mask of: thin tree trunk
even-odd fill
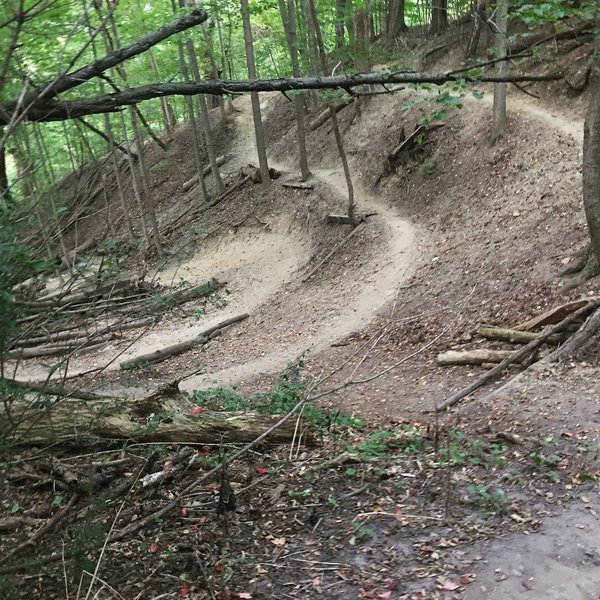
[[[278,0],[279,8],[284,28],[292,66],[292,75],[299,78],[301,74],[298,53],[295,10],[293,0],[287,0],[287,7],[286,0]],[[310,176],[310,172],[308,164],[306,145],[304,103],[304,94],[296,94],[294,97],[294,103],[297,128],[299,163],[301,172],[302,180],[307,180]]]
[[[475,58],[477,54],[482,29],[486,20],[487,6],[487,0],[475,0],[473,15],[474,22],[472,31],[465,53],[465,58]]]
[[[345,41],[344,31],[345,27],[345,14],[344,16],[345,8],[345,0],[336,0],[335,7],[335,30],[336,48],[343,48]]]
[[[492,143],[494,143],[505,135],[506,127],[506,83],[495,83],[494,88],[493,123],[492,132]],[[495,22],[497,30],[496,35],[497,41],[496,45],[498,56],[505,56],[507,47],[507,24],[508,0],[499,0],[496,10],[496,18]],[[502,77],[507,76],[508,65],[508,61],[500,61],[496,66],[497,74]]]
[[[359,225],[355,215],[354,190],[349,166],[340,131],[336,113],[333,106],[330,104],[332,127],[337,146],[340,156],[346,181],[348,192],[348,215],[354,226]],[[326,55],[316,10],[314,0],[308,0],[311,22],[317,45],[323,74],[328,75],[327,61]]]
[[[0,199],[8,203],[12,203],[13,201],[12,195],[10,189],[6,165],[6,151],[4,143],[0,143]],[[2,138],[3,131],[4,130],[0,129],[0,138]]]
[[[592,262],[594,268],[588,267],[588,275],[598,274],[600,264],[600,37],[600,19],[599,19],[596,36],[595,47],[595,56],[593,60],[589,88],[589,103],[584,128],[583,161],[583,200],[590,238],[593,257]]]
[[[216,183],[217,189],[219,195],[223,193],[225,189],[220,173],[217,162],[217,156],[210,127],[210,123],[208,113],[208,109],[205,95],[198,95],[197,98],[199,109],[200,117],[202,124],[205,143],[213,175]],[[187,48],[193,75],[197,80],[201,80],[201,75],[193,42],[188,36],[186,43]]]
[[[271,180],[269,170],[261,113],[259,93],[252,91],[251,96],[252,110],[254,123],[257,151],[263,187],[269,187]],[[251,27],[248,0],[241,0],[241,9],[246,50],[246,56],[248,75],[249,79],[256,79],[257,75],[255,62],[252,31]]]
[[[138,115],[132,107],[129,112],[132,127],[138,150],[138,163],[142,185],[144,204],[144,208],[147,212],[152,232],[152,238],[156,249],[159,255],[161,251],[160,234],[155,209],[148,185],[149,177],[149,172],[146,161],[145,156],[144,142],[141,133],[138,122]]]

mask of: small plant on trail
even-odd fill
[[[352,524],[354,531],[353,535],[354,539],[358,542],[364,542],[369,540],[375,537],[375,531],[372,529],[367,527],[363,524],[355,520]]]
[[[488,487],[482,484],[471,484],[467,490],[474,502],[482,512],[485,517],[489,517],[495,515],[501,516],[508,513],[509,504],[506,492],[500,487]]]
[[[422,170],[423,174],[427,175],[431,175],[435,170],[437,166],[437,162],[435,158],[433,158],[424,162],[422,166]]]

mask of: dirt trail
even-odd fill
[[[356,331],[363,329],[376,314],[393,299],[399,284],[412,274],[416,249],[416,231],[414,227],[360,187],[355,185],[356,202],[362,209],[378,213],[373,220],[385,234],[387,238],[385,253],[373,263],[370,277],[358,283],[352,275],[348,274],[350,285],[340,293],[345,297],[342,303],[335,299],[340,290],[328,291],[329,283],[325,281],[319,293],[319,301],[332,303],[331,317],[324,320],[318,328],[291,322],[289,327],[299,341],[263,348],[261,354],[248,361],[242,360],[222,370],[187,379],[179,385],[185,391],[216,386],[232,386],[248,380],[260,373],[272,373],[282,370],[286,364],[307,350],[318,352]],[[257,164],[257,157],[249,98],[244,97],[236,101],[237,115],[237,127],[235,163],[241,164],[250,163]],[[340,169],[312,169],[314,181],[327,185],[333,195],[347,200],[347,187]],[[285,174],[296,171],[294,166],[280,162],[269,156],[269,165]],[[269,101],[274,95],[264,94],[263,109],[268,108]],[[277,257],[273,257],[273,267],[277,268]]]
[[[518,114],[522,117],[546,124],[549,128],[571,137],[583,145],[583,130],[584,124],[583,120],[568,117],[557,110],[545,107],[539,103],[520,92],[514,92],[508,95],[507,102],[507,110],[508,114]],[[483,95],[482,101],[491,106],[493,105],[493,92],[489,91]],[[474,98],[472,102],[478,102]]]

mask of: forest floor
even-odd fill
[[[432,412],[439,403],[484,372],[480,367],[439,367],[435,359],[440,351],[481,346],[476,330],[482,324],[512,327],[565,301],[600,294],[597,281],[569,290],[559,273],[587,237],[581,205],[582,113],[567,99],[549,106],[514,91],[509,96],[508,136],[492,147],[489,143],[490,93],[485,88],[482,102],[471,98],[391,172],[384,172],[385,157],[419,118],[438,108],[435,101],[415,102],[416,92],[374,97],[340,112],[360,212],[374,215],[306,281],[306,275],[351,232],[349,226],[324,224],[325,213],[344,213],[347,194],[328,123],[309,133],[312,190],[285,188],[282,183],[296,181],[292,103],[279,95],[262,96],[271,165],[283,174],[268,191],[246,186],[202,221],[177,232],[165,263],[149,269],[157,281],[200,283],[212,275],[227,283],[227,291],[187,312],[174,311],[136,342],[135,336],[72,359],[71,375],[192,337],[216,322],[244,311],[252,315],[206,345],[152,368],[121,374],[116,361],[94,380],[92,389],[140,395],[176,378],[182,391],[232,387],[248,395],[327,377],[323,390],[349,385],[320,399],[318,408],[330,415],[316,448],[260,448],[230,466],[227,474],[238,501],[235,512],[215,517],[219,485],[211,481],[183,497],[178,511],[154,519],[132,537],[111,540],[99,561],[97,524],[120,531],[174,499],[199,473],[186,468],[161,485],[140,489],[136,474],[147,468],[144,445],[132,443],[124,453],[104,451],[84,456],[61,450],[52,460],[81,475],[92,461],[118,465],[128,493],[112,496],[109,487],[89,502],[80,501],[56,531],[81,545],[64,558],[56,547],[34,547],[42,566],[0,562],[22,596],[64,597],[63,570],[98,568],[98,579],[83,579],[98,598],[358,598],[499,600],[509,598],[598,600],[600,596],[600,500],[596,481],[600,474],[600,368],[597,342],[575,361],[552,366],[539,363],[519,375],[510,369],[499,389],[486,387],[437,418]],[[4,477],[12,482],[1,504],[8,514],[39,519],[58,514],[67,492],[40,477],[33,491],[8,469]],[[233,180],[242,166],[256,162],[249,98],[238,98],[224,132],[225,176]],[[185,181],[191,161],[170,156],[169,178],[156,169],[157,206],[162,225],[192,201],[190,194],[173,196],[173,181]],[[19,364],[19,378],[44,380],[48,371],[43,361]],[[215,465],[215,449],[205,445],[196,451],[204,471]],[[179,449],[161,447],[152,456],[160,471]],[[46,458],[25,453],[16,457],[22,477],[35,476],[23,466]],[[281,382],[284,368],[304,354],[300,375]],[[0,544],[13,548],[23,531],[9,531]],[[205,396],[223,406],[232,398],[220,391]],[[182,128],[172,146],[184,146],[189,130]],[[89,597],[70,589],[70,597]]]

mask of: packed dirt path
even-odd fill
[[[313,325],[310,329],[290,318],[289,328],[298,341],[260,349],[255,358],[248,361],[236,361],[225,369],[189,378],[180,383],[180,388],[185,391],[217,386],[232,386],[248,380],[260,373],[267,374],[282,370],[289,362],[308,350],[316,353],[356,331],[362,330],[382,308],[389,304],[397,294],[398,287],[414,272],[417,232],[414,226],[376,198],[370,195],[355,182],[355,194],[357,205],[366,213],[376,213],[371,219],[386,236],[385,251],[373,262],[370,277],[362,281],[355,281],[356,274],[348,273],[349,285],[343,290],[327,281],[322,282],[319,291],[318,303],[331,303],[330,315],[317,329]],[[249,96],[236,100],[236,136],[235,157],[231,164],[258,164],[253,123]],[[332,195],[347,201],[347,187],[340,169],[312,169],[314,183],[324,184]],[[269,156],[269,166],[278,170],[287,179],[297,171],[296,167]],[[268,103],[276,94],[263,94],[262,110],[268,110]],[[271,268],[276,270],[279,266],[281,258],[273,254]],[[293,300],[288,297],[285,301],[292,306]]]

